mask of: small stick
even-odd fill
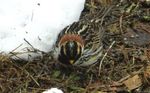
[[[115,43],[115,41],[113,41],[104,55],[100,62],[99,69],[98,77],[99,76],[100,76],[101,67],[104,60],[110,50]]]
[[[28,43],[26,44],[29,44],[35,51],[35,49],[24,37],[24,41]]]

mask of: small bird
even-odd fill
[[[101,56],[103,47],[102,42],[103,31],[102,27],[99,22],[95,19],[90,20],[88,19],[82,18],[84,19],[81,19],[77,22],[75,22],[72,24],[63,29],[59,34],[57,40],[55,44],[55,49],[54,49],[56,53],[55,54],[57,59],[62,63],[67,65],[84,66],[88,66],[95,63],[100,57]]]

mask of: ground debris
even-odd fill
[[[142,81],[138,75],[136,75],[128,79],[123,82],[125,85],[130,91],[139,87],[142,85]]]
[[[101,58],[98,63],[94,65],[89,67],[85,67],[63,66],[58,62],[53,60],[50,53],[49,54],[45,54],[41,57],[31,61],[13,60],[8,57],[10,56],[2,56],[0,53],[0,93],[40,93],[45,90],[52,87],[56,87],[63,90],[66,93],[141,93],[146,92],[144,93],[149,93],[150,89],[150,35],[149,8],[145,7],[145,4],[143,5],[144,2],[149,0],[106,0],[87,0],[86,2],[84,11],[82,13],[81,17],[85,17],[88,14],[95,14],[95,16],[90,16],[95,18],[97,13],[102,13],[101,10],[107,11],[107,9],[112,9],[107,13],[102,15],[103,19],[102,18],[104,27],[105,33],[103,41],[104,45],[104,51],[103,55],[105,55],[101,63]],[[112,42],[114,44],[111,46]]]

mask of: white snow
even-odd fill
[[[52,88],[50,89],[49,89],[43,92],[44,93],[63,93],[63,91],[57,88]]]
[[[5,53],[14,52],[23,53],[34,49],[30,46],[32,45],[33,47],[42,51],[46,52],[50,51],[53,45],[56,40],[58,33],[65,27],[73,22],[78,20],[82,11],[84,7],[85,0],[1,0],[0,7],[0,53]],[[27,54],[19,55],[23,58],[26,58],[29,53],[25,53]],[[32,56],[35,56],[39,54],[36,54],[36,55],[31,53]],[[31,45],[27,43],[28,41]]]

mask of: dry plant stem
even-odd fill
[[[29,89],[34,90],[45,91],[48,89],[40,88],[28,87]]]
[[[121,83],[131,77],[135,75],[138,75],[142,73],[144,68],[145,67],[142,68],[137,71],[132,73],[133,74],[128,75],[117,82],[120,83]]]
[[[36,79],[26,70],[24,68],[24,73],[25,71],[36,84],[37,85],[40,87],[40,85]]]
[[[112,5],[110,8],[108,8],[104,14],[101,19],[101,25],[102,25],[105,17],[110,11],[113,7]]]
[[[23,45],[24,44],[20,44],[20,45],[11,51],[12,52],[13,52]]]
[[[91,75],[90,80],[84,92],[85,93],[87,93],[87,91],[90,85],[91,84],[93,79],[93,75]]]
[[[123,20],[123,14],[120,18],[119,23],[120,33],[123,34],[122,26]]]
[[[37,82],[39,81],[35,81],[37,80],[25,69],[18,66],[12,62],[10,63],[12,64],[16,67],[20,69],[22,71],[28,74],[31,79],[38,85],[36,86],[40,86],[41,85]]]
[[[31,43],[30,45],[30,41],[29,43],[24,37],[24,41],[28,43],[26,44],[28,44],[34,49],[35,49]]]
[[[98,76],[100,76],[101,68],[103,62],[108,53],[112,47],[115,43],[115,41],[113,41],[106,52],[101,60],[99,65],[99,69]]]
[[[8,56],[11,58],[13,56],[19,59],[19,60],[23,60],[23,59],[17,56],[17,53],[11,52],[9,53],[12,55]]]

